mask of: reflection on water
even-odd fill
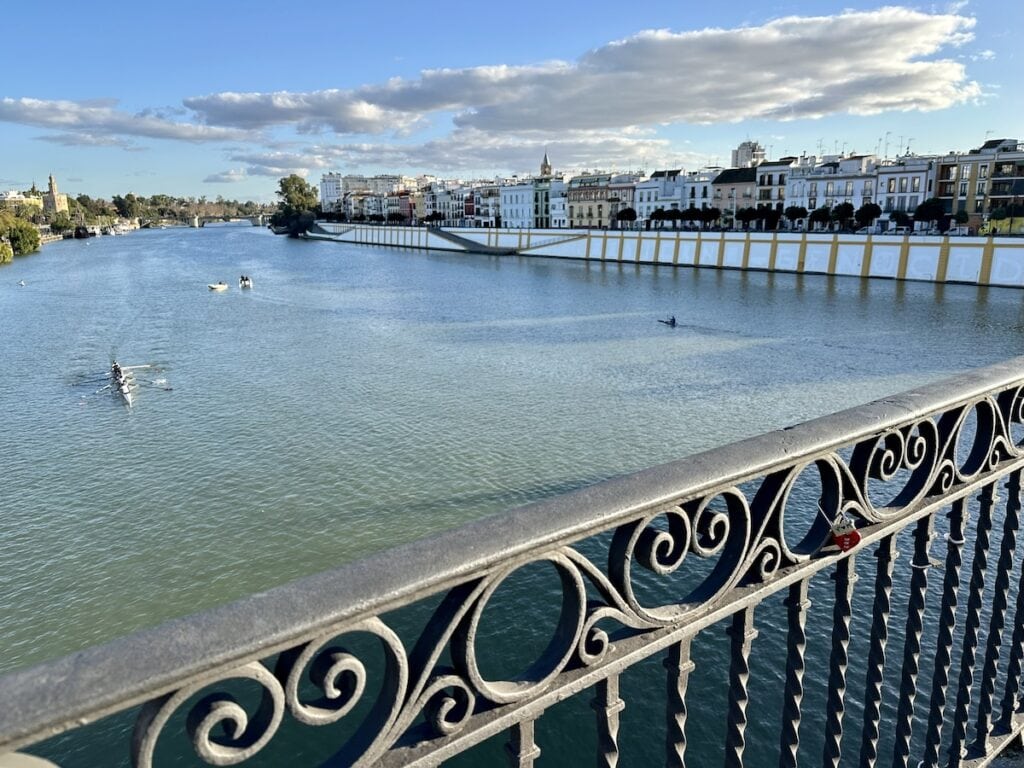
[[[1018,291],[838,278],[430,253],[292,241],[247,227],[141,232],[133,236],[58,243],[0,269],[0,318],[4,334],[0,402],[4,418],[4,470],[0,496],[0,670],[16,668],[300,577],[503,509],[840,409],[1019,353],[1024,310]],[[171,391],[144,386],[132,410],[79,379],[105,370],[114,356],[125,364],[155,363]],[[722,634],[711,630],[695,652],[721,674]],[[713,675],[705,693],[712,708],[725,700]],[[759,674],[778,676],[781,661],[772,655]],[[651,741],[636,725],[624,731],[626,740]],[[643,678],[643,666],[625,676],[624,691]],[[253,275],[253,291],[237,290],[237,276]],[[622,717],[655,717],[635,704]],[[222,294],[205,285],[222,279],[232,287]],[[557,739],[544,753],[562,764]],[[672,313],[680,323],[675,329],[655,321]],[[574,699],[559,707],[587,707]]]

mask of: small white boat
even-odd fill
[[[20,280],[18,283],[19,286],[24,287],[26,284],[24,280]]]
[[[228,285],[223,282],[219,282],[214,284],[208,284],[209,290],[214,291],[224,291],[228,289]]]
[[[250,289],[254,286],[251,278],[247,276],[241,276],[239,282],[239,287],[245,289]]]

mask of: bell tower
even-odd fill
[[[540,167],[540,175],[543,177],[548,177],[552,175],[552,168],[546,150]]]

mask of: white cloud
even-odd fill
[[[398,78],[352,90],[329,90],[306,93],[214,94],[185,101],[208,124],[253,129],[289,123],[306,133],[330,129],[339,134],[408,134],[434,113],[453,113],[456,126],[494,132],[557,134],[566,130],[613,130],[680,123],[709,124],[758,119],[816,118],[836,113],[872,114],[884,111],[938,110],[975,98],[982,92],[958,61],[938,57],[943,49],[960,46],[973,39],[974,19],[954,14],[930,14],[895,6],[868,12],[849,11],[833,16],[779,18],[759,26],[677,33],[653,29],[594,49],[573,62],[553,61],[530,66],[494,66],[427,70],[414,80]]]
[[[173,121],[148,111],[136,114],[117,110],[113,100],[72,101],[25,98],[2,98],[0,102],[0,121],[29,125],[62,131],[64,137],[74,134],[83,137],[81,143],[100,143],[103,137],[125,136],[200,142],[246,140],[255,138],[250,134],[236,129]]]
[[[230,169],[220,173],[212,174],[203,179],[204,183],[235,183],[243,181],[248,178],[248,174],[242,169]]]
[[[665,167],[687,165],[691,167],[708,161],[703,156],[675,151],[667,140],[652,138],[634,138],[607,133],[575,132],[557,137],[493,135],[473,129],[458,129],[451,136],[415,144],[383,143],[355,143],[313,146],[306,152],[290,152],[239,153],[231,156],[231,161],[246,163],[248,175],[266,175],[276,177],[290,173],[305,175],[318,170],[328,170],[345,166],[372,167],[452,173],[510,174],[520,172],[535,172],[544,153],[548,152],[560,170],[598,167],[613,168]]]
[[[131,140],[112,135],[97,135],[90,133],[83,132],[81,133],[65,133],[44,135],[36,137],[38,140],[68,146],[113,147],[135,150],[139,147]]]

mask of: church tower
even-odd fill
[[[548,177],[552,175],[552,168],[546,150],[540,167],[540,175],[543,177]]]
[[[55,198],[58,193],[54,177],[51,173],[49,176],[49,194]]]

